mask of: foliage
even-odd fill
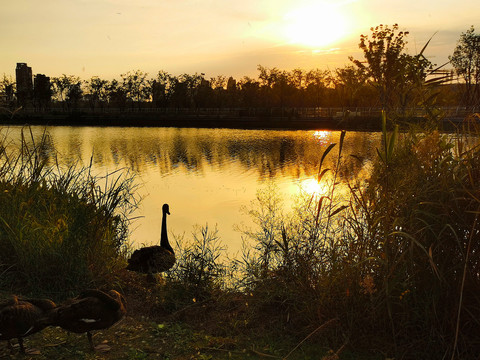
[[[432,63],[422,55],[425,48],[417,55],[413,56],[405,53],[404,49],[407,43],[406,38],[410,32],[404,31],[398,31],[398,24],[394,24],[391,28],[386,25],[380,25],[371,29],[372,33],[370,36],[361,34],[359,46],[364,54],[365,62],[350,58],[353,63],[366,74],[378,93],[381,106],[392,116],[392,109],[399,108],[404,109],[409,105],[417,106],[414,96],[414,92],[422,87],[427,75],[428,71],[432,69]]]
[[[390,133],[384,116],[383,141],[369,179],[364,183],[353,182],[349,185],[351,197],[340,201],[334,195],[341,190],[336,183],[336,175],[342,166],[341,141],[338,145],[339,158],[335,169],[319,169],[319,180],[330,180],[330,189],[315,196],[307,196],[297,203],[292,214],[283,214],[279,196],[275,190],[260,192],[249,213],[257,220],[257,229],[244,232],[252,243],[236,266],[242,270],[241,279],[244,291],[252,296],[249,302],[256,323],[266,322],[293,335],[306,336],[314,329],[336,318],[337,324],[323,334],[323,340],[332,348],[339,348],[346,342],[355,349],[378,349],[392,357],[443,358],[447,357],[474,358],[480,346],[480,341],[476,335],[480,329],[480,303],[477,295],[480,284],[476,235],[479,231],[478,216],[480,210],[478,180],[480,174],[478,137],[466,132],[454,136],[441,134],[437,131],[411,132],[400,135],[397,129]],[[326,149],[323,159],[333,149],[333,145]]]
[[[64,74],[60,77],[56,77],[52,78],[53,89],[53,93],[56,98],[63,103],[65,101],[67,107],[76,107],[83,94],[83,90],[81,88],[81,81],[79,77],[72,75],[66,75]]]
[[[216,294],[220,289],[224,288],[224,282],[226,279],[227,270],[222,258],[223,253],[225,249],[220,243],[217,233],[217,229],[209,230],[208,225],[201,227],[197,226],[192,234],[193,238],[190,242],[186,241],[183,237],[176,239],[178,245],[176,253],[177,260],[173,268],[168,272],[167,279],[167,286],[170,290],[169,295],[164,300],[167,306],[177,308],[182,305],[205,300],[210,298]]]
[[[107,100],[107,89],[108,81],[100,79],[98,76],[93,76],[91,79],[85,82],[86,86],[86,98],[89,100],[91,108],[94,109],[97,103],[100,103],[102,106]]]
[[[68,295],[88,286],[97,286],[106,281],[112,281],[117,270],[123,265],[128,236],[129,213],[135,208],[135,198],[133,194],[132,178],[128,178],[119,173],[98,178],[90,173],[91,168],[78,168],[75,164],[65,169],[55,161],[51,164],[50,159],[56,158],[47,133],[37,142],[28,130],[23,131],[18,153],[8,150],[2,145],[0,172],[0,200],[2,204],[0,211],[0,282],[3,289],[25,294],[32,293]]]
[[[472,106],[479,105],[480,101],[480,34],[476,34],[472,24],[471,28],[464,33],[462,33],[452,56],[449,56],[449,60],[454,67],[458,75],[462,77],[465,82],[466,88],[465,86],[464,103],[467,105]]]
[[[16,90],[16,84],[11,76],[8,76],[4,74],[1,80],[0,81],[0,94],[4,95],[6,98],[7,103],[11,102],[13,100],[14,94]]]
[[[124,91],[126,98],[132,102],[132,105],[135,101],[138,105],[142,101],[150,98],[150,93],[146,78],[148,74],[143,72],[139,70],[132,72],[128,72],[124,74],[121,74],[122,82],[122,90]]]

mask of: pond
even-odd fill
[[[206,129],[195,128],[74,127],[31,127],[34,137],[40,137],[46,129],[57,151],[60,163],[78,162],[86,166],[92,161],[95,174],[106,174],[121,169],[129,169],[135,176],[138,195],[143,198],[134,216],[140,217],[132,223],[131,243],[134,248],[157,243],[160,236],[161,208],[164,203],[169,203],[171,215],[168,219],[168,234],[190,237],[195,225],[217,227],[219,237],[230,253],[239,252],[242,244],[242,234],[235,229],[238,225],[252,226],[253,222],[241,209],[250,206],[260,188],[273,184],[284,198],[287,208],[300,189],[309,192],[319,191],[321,187],[316,180],[321,156],[330,144],[340,142],[340,131],[294,131],[260,130]],[[369,160],[375,152],[380,137],[379,133],[361,132],[347,132],[342,153],[347,165],[342,175],[342,181],[365,176],[369,168]],[[19,140],[22,127],[5,128],[8,137]],[[332,167],[338,153],[338,145],[326,159],[324,167]]]

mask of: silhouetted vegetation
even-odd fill
[[[450,62],[454,67],[458,75],[462,77],[465,83],[465,90],[462,99],[462,103],[471,106],[478,106],[480,101],[480,34],[476,34],[472,24],[471,28],[464,33],[462,33],[452,56],[449,57]]]
[[[408,31],[400,31],[397,24],[392,26],[381,25],[371,29],[371,35],[361,35],[359,46],[364,55],[363,59],[350,58],[352,64],[330,71],[315,69],[307,70],[297,68],[289,71],[258,65],[258,75],[256,79],[245,76],[239,79],[222,75],[207,78],[202,74],[183,74],[176,76],[162,70],[152,77],[139,69],[120,75],[120,79],[104,80],[97,76],[84,80],[72,75],[51,78],[51,88],[34,93],[33,104],[37,110],[106,112],[145,111],[154,110],[158,112],[175,109],[240,109],[236,116],[272,117],[277,116],[292,118],[307,116],[299,109],[339,108],[383,108],[391,119],[408,119],[419,115],[414,112],[422,107],[429,107],[432,117],[432,107],[456,107],[460,105],[478,106],[478,40],[473,28],[461,35],[458,45],[450,59],[457,74],[464,82],[453,84],[453,73],[442,69],[445,64],[437,66],[425,57],[424,52],[430,40],[418,54],[410,55],[405,50],[407,43]],[[12,95],[15,91],[11,79],[4,77],[0,90],[4,95],[6,104],[15,106]],[[49,92],[53,94],[52,101],[47,107],[45,98],[50,96]]]
[[[253,217],[256,227],[244,229],[245,247],[240,257],[231,261],[224,256],[216,231],[198,227],[191,241],[178,240],[177,264],[161,283],[152,288],[141,287],[141,275],[124,273],[128,236],[128,215],[135,205],[131,178],[113,174],[101,179],[92,175],[89,168],[63,167],[47,155],[55,151],[47,136],[38,144],[23,136],[18,153],[10,153],[4,143],[0,160],[0,285],[3,291],[53,295],[60,298],[80,288],[115,284],[138,302],[136,311],[151,316],[154,336],[177,340],[176,347],[162,343],[171,356],[187,354],[186,336],[197,358],[212,358],[207,351],[226,351],[228,356],[245,357],[235,346],[250,346],[253,354],[259,354],[252,344],[266,344],[260,354],[287,358],[304,345],[314,346],[315,354],[298,358],[342,358],[349,350],[376,358],[476,359],[480,350],[479,252],[480,162],[478,114],[468,118],[455,136],[443,134],[430,126],[399,133],[397,124],[383,113],[382,141],[368,179],[349,178],[345,168],[358,154],[344,154],[344,131],[336,144],[328,145],[318,165],[318,181],[328,185],[323,193],[302,195],[291,209],[285,209],[276,189],[262,188],[246,212]],[[368,62],[336,70],[336,80],[325,85],[329,75],[319,70],[308,73],[298,70],[287,72],[259,67],[259,80],[236,81],[220,77],[208,82],[199,75],[175,77],[161,71],[153,82],[139,71],[122,75],[122,81],[105,82],[96,77],[89,82],[90,108],[103,109],[112,101],[124,109],[143,108],[149,89],[155,89],[156,106],[198,107],[222,99],[224,105],[246,100],[253,106],[282,109],[298,102],[335,101],[335,91],[351,103],[362,100],[364,92],[377,93],[386,109],[405,109],[409,101],[420,102],[434,124],[439,115],[432,110],[441,94],[430,89],[426,75],[432,65],[420,55],[412,57],[402,53],[405,33],[396,33],[397,26],[373,28],[375,36],[360,39]],[[58,81],[66,105],[75,107],[82,92],[78,79],[66,76]],[[209,338],[192,335],[194,326],[215,335]],[[133,348],[127,358],[148,357]],[[339,186],[339,177],[347,183],[346,187]],[[279,350],[279,342],[290,346]]]

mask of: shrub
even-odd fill
[[[192,234],[192,240],[186,241],[183,236],[176,238],[177,246],[177,260],[173,268],[167,273],[165,286],[167,290],[163,299],[165,305],[170,308],[177,309],[186,304],[192,304],[192,302],[200,302],[211,299],[217,295],[221,289],[225,289],[225,283],[227,271],[227,267],[224,263],[225,259],[223,253],[225,249],[220,243],[217,233],[217,229],[211,230],[207,225],[202,227],[196,226]]]

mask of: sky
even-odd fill
[[[432,39],[425,53],[432,62],[440,65],[448,61],[448,56],[452,54],[460,35],[473,25],[478,33],[480,29],[480,4],[478,0],[280,0],[42,0],[0,0],[0,74],[14,77],[16,62],[27,62],[34,74],[41,73],[51,77],[64,74],[78,76],[85,80],[95,76],[111,80],[129,71],[140,70],[148,73],[153,79],[160,69],[174,75],[204,73],[206,78],[224,75],[239,79],[245,76],[258,77],[257,65],[289,71],[297,68],[330,70],[350,64],[349,55],[361,60],[362,54],[358,47],[360,34],[370,34],[370,28],[382,24],[391,25],[398,23],[401,30],[409,30],[407,51],[412,54],[418,53],[428,40]]]

